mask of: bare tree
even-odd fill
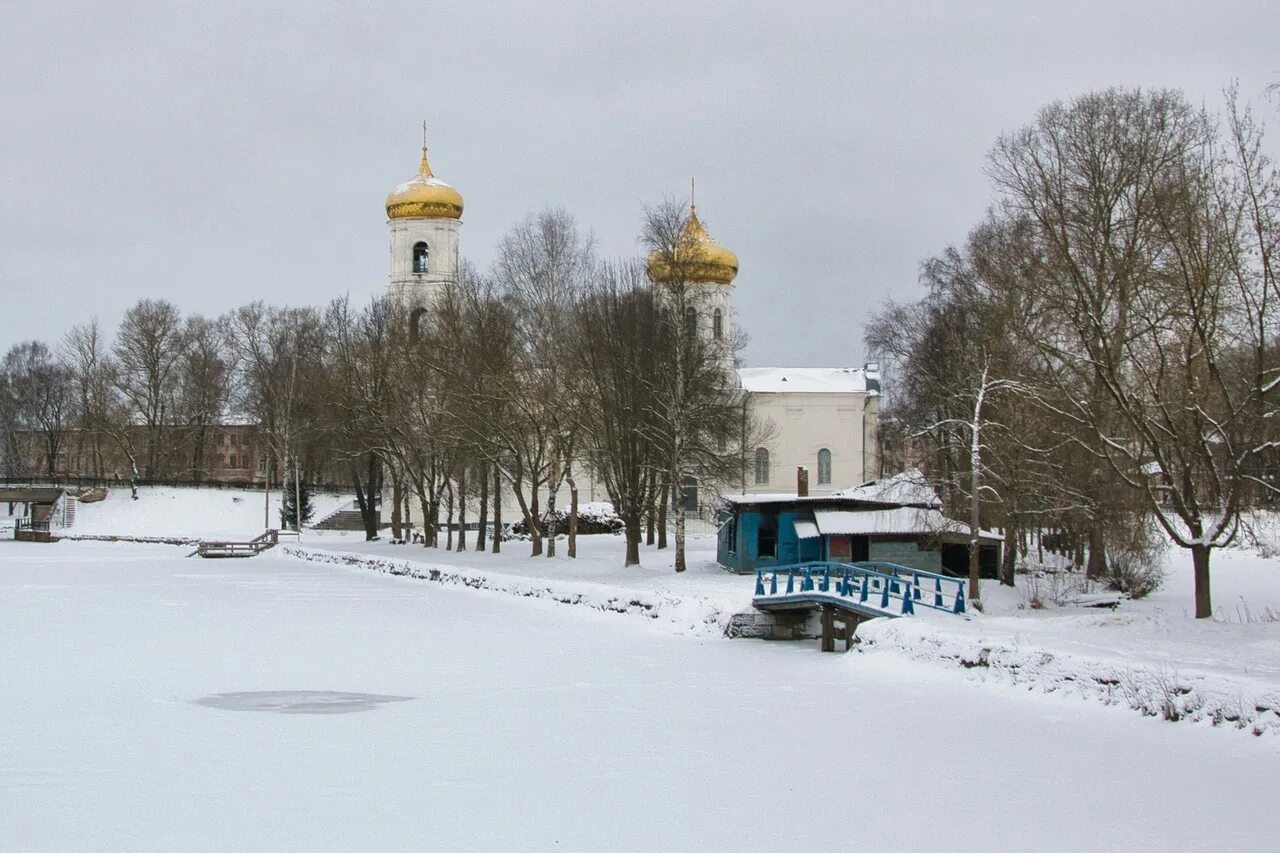
[[[16,441],[19,432],[38,438],[40,466],[50,478],[59,475],[58,458],[73,417],[74,403],[69,372],[54,357],[46,345],[39,341],[27,341],[13,346],[5,356],[0,370],[5,377],[4,388],[7,400],[4,406],[10,421],[11,453],[20,458],[24,457],[22,442]]]
[[[1191,551],[1195,573],[1197,618],[1212,616],[1209,575],[1210,553],[1234,540],[1251,475],[1269,444],[1259,433],[1274,365],[1274,297],[1266,251],[1260,261],[1257,249],[1273,241],[1263,224],[1267,183],[1275,180],[1262,163],[1258,131],[1241,115],[1240,132],[1225,151],[1211,116],[1192,107],[1178,92],[1109,90],[1045,108],[1031,125],[999,140],[990,163],[1005,215],[1032,221],[1038,246],[1046,258],[1035,295],[1039,310],[1054,320],[1053,333],[1037,340],[1047,374],[1088,394],[1058,394],[1058,414],[1079,424],[1092,438],[1084,445],[1138,492],[1172,541]],[[1245,374],[1227,368],[1242,349],[1251,354]]]
[[[747,412],[744,393],[733,369],[742,338],[709,335],[702,320],[713,312],[711,292],[725,283],[709,274],[708,246],[712,241],[694,211],[672,201],[645,209],[641,243],[649,252],[648,272],[660,307],[660,317],[667,327],[666,378],[655,397],[656,414],[650,439],[663,449],[666,461],[657,480],[673,494],[681,494],[686,484],[715,484],[739,481],[745,462],[745,441],[759,441],[759,426],[741,430],[742,414]],[[674,568],[679,573],[686,569],[684,506],[675,514]]]
[[[268,491],[274,468],[272,456],[283,471],[293,465],[295,488],[300,479],[297,475],[306,442],[318,428],[318,401],[324,334],[318,314],[311,308],[276,308],[257,302],[239,308],[227,317],[224,324],[230,355],[236,362],[239,376],[237,408],[259,425],[261,464]]]
[[[181,363],[187,352],[188,344],[181,315],[178,309],[168,301],[144,299],[126,311],[117,334],[114,349],[113,383],[124,400],[129,423],[121,427],[117,435],[135,467],[140,456],[149,478],[164,476],[173,448],[173,434]],[[140,455],[135,450],[129,426],[137,426],[143,430],[143,447]]]

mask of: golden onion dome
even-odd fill
[[[670,250],[656,250],[649,255],[647,269],[650,278],[656,281],[669,281],[679,278],[687,282],[708,282],[730,284],[738,274],[739,264],[736,254],[713,238],[698,219],[695,206],[691,205],[689,217],[684,226],[676,245]]]
[[[435,177],[428,162],[427,149],[424,143],[420,167],[416,175],[408,181],[396,187],[387,198],[385,208],[389,219],[420,218],[447,219],[460,219],[463,211],[463,200],[459,192],[447,183]]]

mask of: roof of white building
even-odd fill
[[[934,489],[919,470],[912,469],[889,477],[871,481],[836,492],[832,496],[872,503],[879,503],[897,506],[920,506],[939,507],[941,503]]]
[[[807,367],[787,368],[760,367],[756,368],[741,368],[738,372],[744,389],[753,393],[879,393],[879,375],[877,371],[863,368],[842,367],[814,368]],[[868,388],[869,378],[872,384]]]

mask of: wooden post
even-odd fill
[[[821,609],[822,634],[821,639],[821,651],[826,652],[834,652],[834,607],[830,605],[823,605]]]

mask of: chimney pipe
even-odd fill
[[[809,493],[809,479],[807,469],[804,465],[797,466],[797,497],[807,497]]]

